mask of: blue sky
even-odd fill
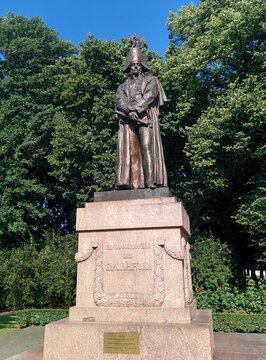
[[[103,40],[109,40],[114,39],[120,42],[122,37],[130,37],[134,32],[140,37],[144,37],[148,43],[149,49],[159,52],[162,56],[169,44],[167,27],[166,24],[169,10],[176,12],[182,5],[187,6],[191,1],[197,6],[201,0],[136,0],[129,2],[122,0],[24,0],[0,0],[0,16],[5,16],[8,12],[12,12],[16,15],[21,15],[29,17],[38,16],[44,21],[47,26],[54,29],[59,33],[59,37],[72,42],[77,45],[86,39],[88,33],[93,33],[95,38]]]

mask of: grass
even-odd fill
[[[14,312],[9,312],[7,313],[0,313],[0,335],[13,331],[17,330],[19,327],[16,322],[16,313]]]

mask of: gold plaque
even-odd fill
[[[107,332],[109,333],[104,333],[104,342],[103,347],[104,353],[117,354],[140,354],[140,340],[139,333],[133,332]]]

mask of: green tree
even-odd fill
[[[59,99],[59,92],[48,70],[58,58],[65,58],[74,53],[75,49],[70,43],[58,39],[55,31],[47,28],[39,18],[28,19],[24,17],[10,14],[0,19],[0,150],[0,238],[2,242],[10,245],[19,243],[24,239],[41,234],[41,229],[49,224],[57,223],[53,190],[49,174],[50,166],[47,160],[47,156],[51,150],[50,140],[54,122],[54,115],[60,106]]]
[[[62,110],[56,114],[54,131],[51,139],[52,151],[48,158],[52,170],[50,174],[54,179],[60,189],[62,201],[61,211],[73,226],[75,220],[74,213],[77,206],[83,206],[84,202],[91,199],[94,191],[112,189],[114,182],[114,174],[117,124],[114,118],[114,105],[116,88],[123,77],[122,68],[122,46],[115,41],[107,42],[95,40],[91,34],[88,39],[81,45],[80,54],[75,57],[60,60],[50,69],[59,90],[62,104]]]
[[[177,121],[170,124],[182,135],[180,154],[182,164],[181,169],[182,173],[174,185],[176,192],[181,194],[190,211],[194,231],[202,233],[212,231],[214,237],[229,243],[238,259],[239,270],[247,268],[254,270],[257,260],[262,264],[263,260],[262,249],[265,244],[265,177],[265,62],[265,2],[261,0],[226,0],[222,1],[204,0],[197,9],[192,5],[182,8],[178,14],[171,13],[168,24],[171,36],[171,42],[167,56],[165,79],[174,94],[171,100],[171,109],[170,116]]]

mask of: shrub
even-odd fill
[[[74,258],[75,253],[77,236],[75,235],[67,235],[63,237],[55,237],[49,240],[45,247],[40,251],[39,256],[37,281],[43,289],[42,296],[42,306],[53,306],[65,305],[69,306],[73,304],[75,299],[76,275],[76,264]]]
[[[226,244],[222,244],[214,239],[212,235],[208,237],[198,237],[194,240],[191,252],[192,258],[191,267],[194,289],[216,290],[220,286],[224,286],[229,283],[233,276],[231,268],[231,253]]]
[[[213,327],[214,331],[227,332],[235,332],[256,333],[266,333],[266,314],[235,314],[229,313],[227,314],[213,314]]]
[[[60,320],[68,316],[68,310],[64,309],[31,309],[27,310],[21,310],[17,312],[17,315],[16,320],[18,325],[22,328],[33,325],[39,325],[43,326],[51,322],[55,321]]]
[[[245,290],[241,290],[236,287],[232,287],[228,285],[223,286],[219,286],[216,290],[211,290],[202,288],[200,289],[195,289],[194,293],[199,308],[209,308],[216,312],[222,312],[226,311],[231,312],[240,312],[249,314],[253,314],[266,313],[265,303],[266,293],[266,279],[260,280],[257,285],[252,279],[247,279],[247,284]]]
[[[1,308],[6,308],[21,309],[29,307],[56,307],[65,305],[69,306],[74,303],[75,295],[76,267],[74,258],[76,245],[77,235],[72,235],[58,236],[46,235],[45,246],[39,251],[34,244],[26,244],[17,249],[7,250],[0,252],[0,304]]]
[[[6,251],[0,250],[0,310],[6,308],[6,296],[7,296],[5,288],[6,269],[6,262],[7,258]]]
[[[191,265],[194,290],[194,294],[199,308],[209,308],[216,312],[222,312],[226,311],[231,312],[254,313],[265,313],[266,283],[266,279],[256,282],[249,278],[246,279],[245,286],[241,289],[231,284],[233,273],[231,266],[231,253],[226,244],[221,244],[210,235],[209,237],[197,237],[194,242],[192,248],[192,261]]]
[[[38,253],[34,246],[29,245],[25,245],[22,247],[17,249],[13,249],[8,255],[7,259],[5,263],[4,272],[5,270],[4,285],[5,291],[7,295],[5,301],[6,307],[11,307],[15,309],[21,308],[25,306],[30,306],[34,305],[35,301],[38,297],[38,287],[36,281],[36,261],[38,257]]]

